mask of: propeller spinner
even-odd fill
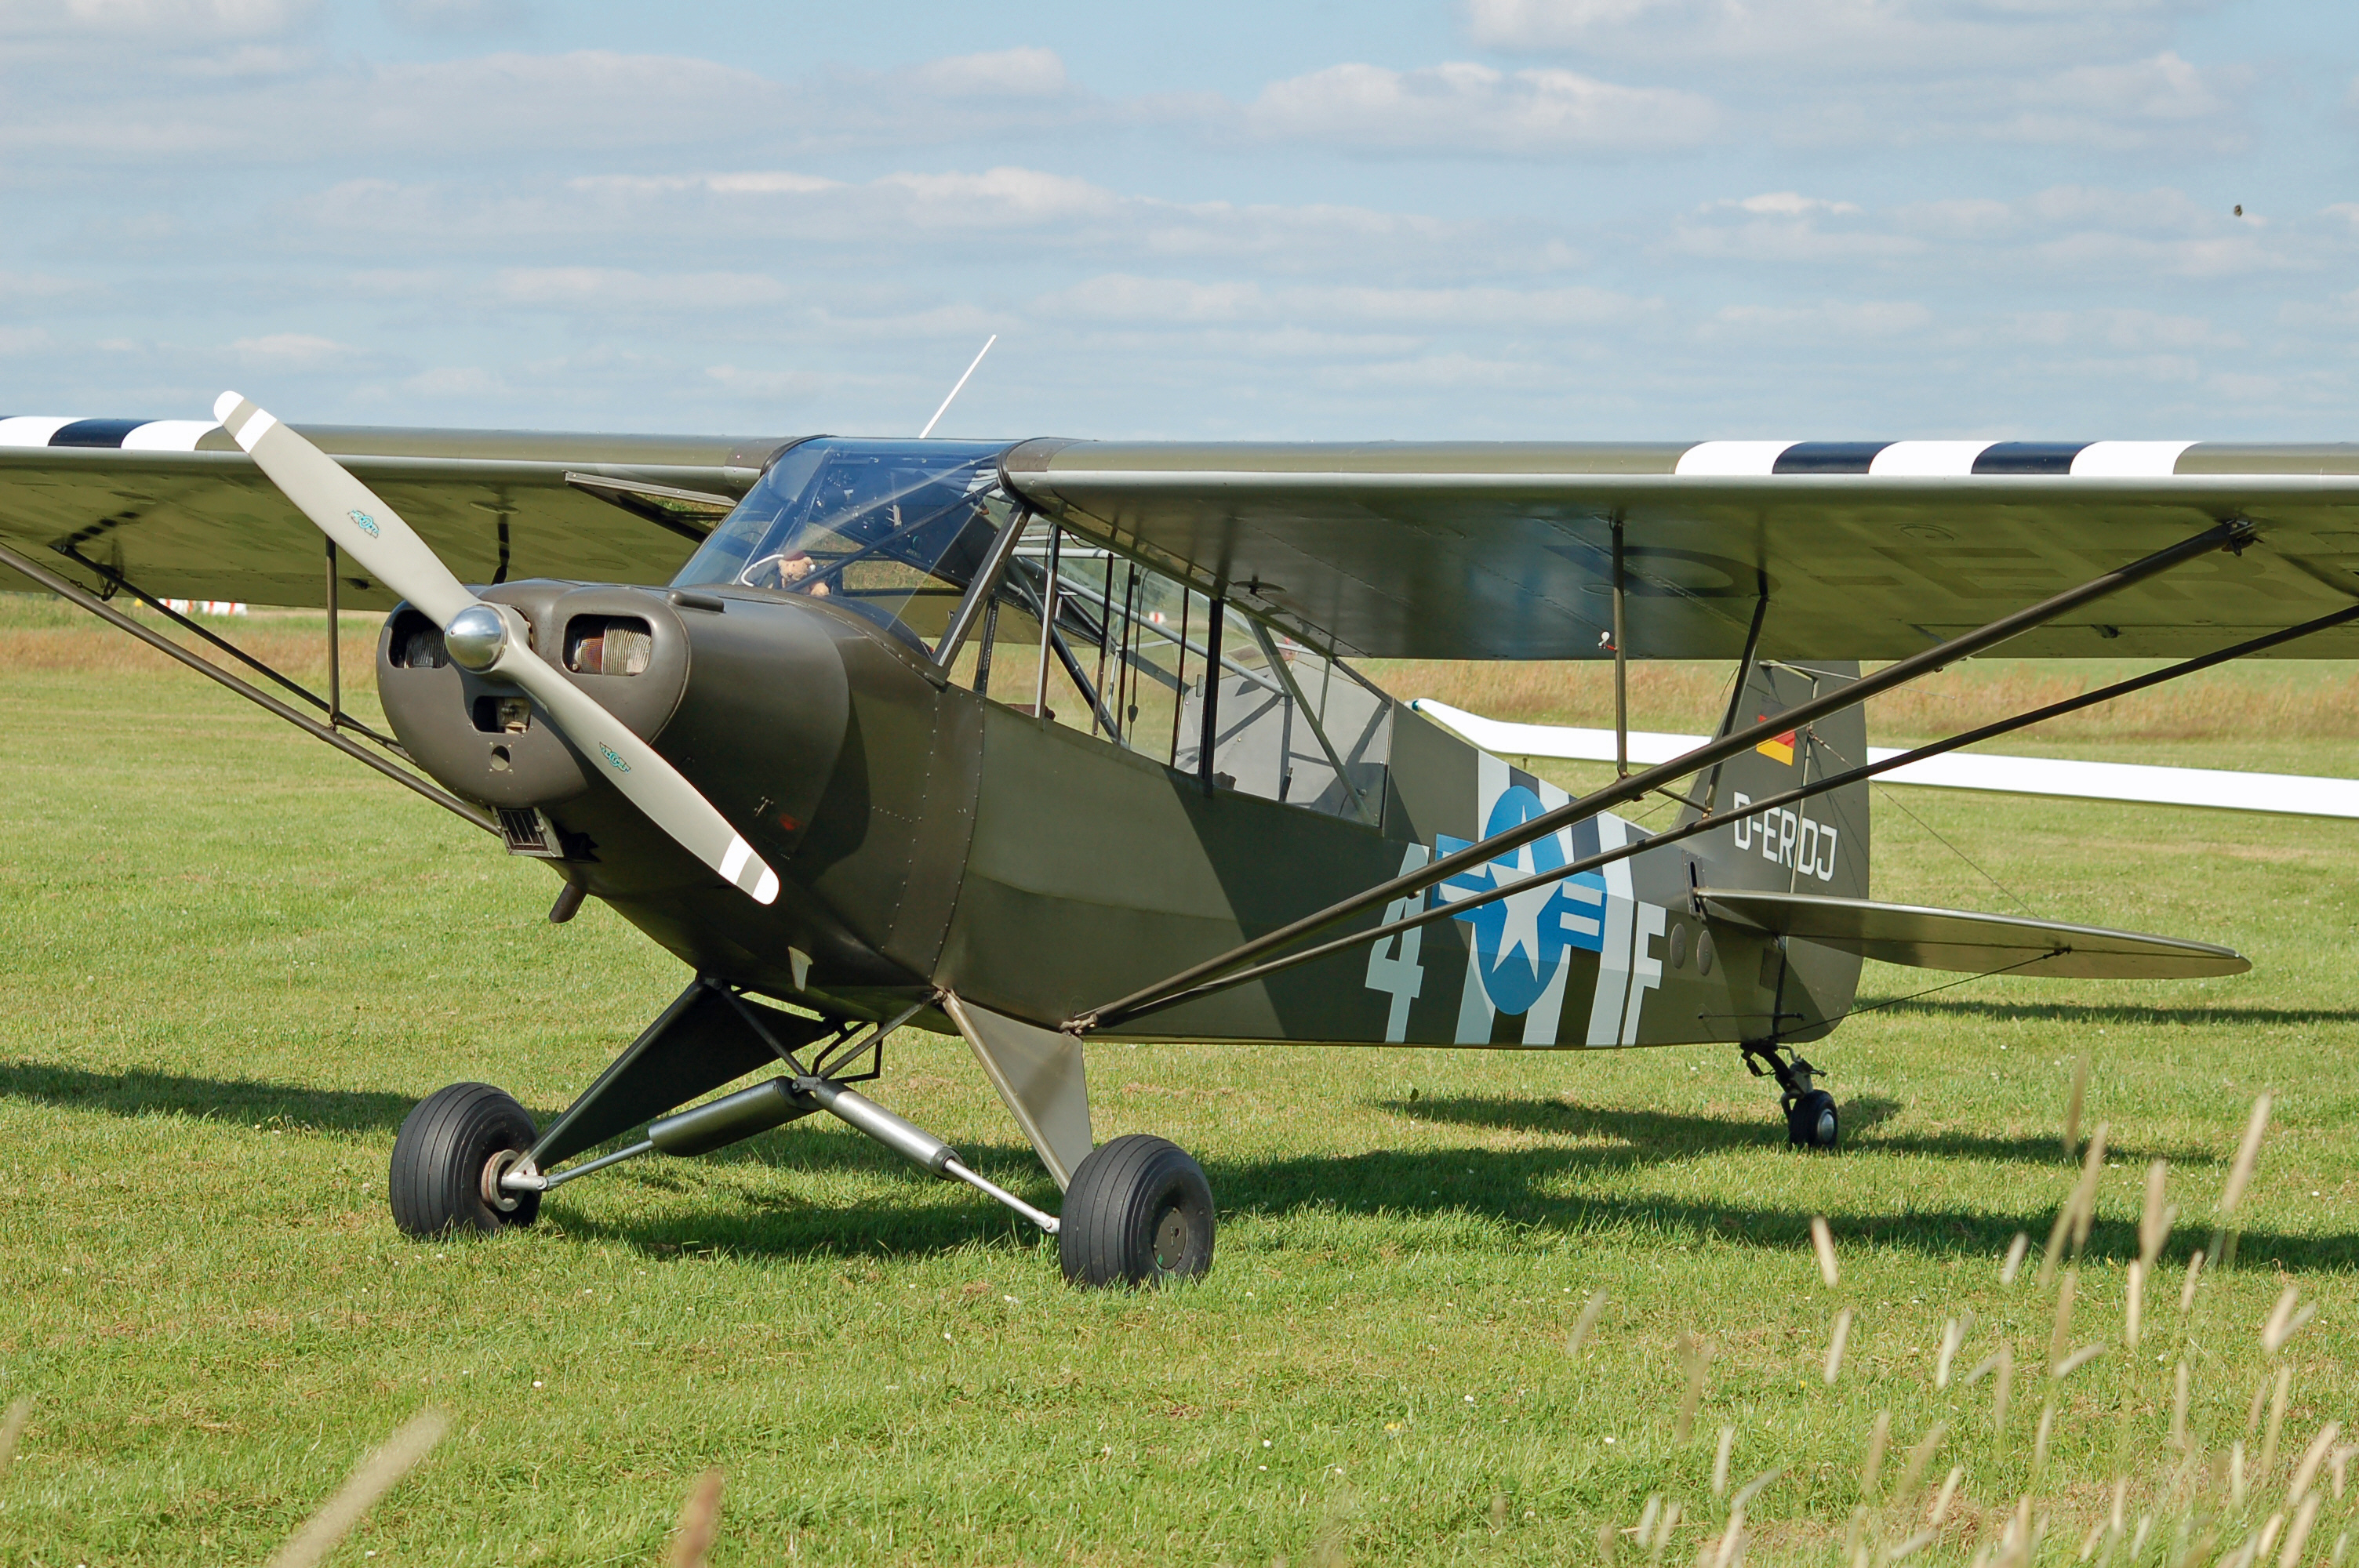
[[[777,874],[707,799],[657,751],[530,647],[529,630],[517,610],[476,599],[391,507],[318,448],[235,392],[224,392],[214,405],[215,416],[285,496],[332,541],[440,627],[452,660],[473,673],[511,682],[535,700],[580,752],[603,762],[605,777],[644,814],[705,864],[760,903],[772,903],[780,889]]]

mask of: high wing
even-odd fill
[[[1902,657],[2234,517],[2257,524],[2256,545],[2190,563],[2007,644],[2010,654],[2142,656],[2196,653],[2321,615],[2359,598],[2359,444],[2278,446],[2174,442],[2027,443],[1973,441],[1283,445],[1038,441],[1013,448],[1003,465],[1014,487],[1076,528],[1223,584],[1312,642],[1360,655],[1523,659],[1597,657],[1609,625],[1612,526],[1625,526],[1629,654],[1637,657],[1737,656],[1762,586],[1770,598],[1761,651],[1775,657]],[[2359,654],[2359,627],[2292,643],[2288,653],[2320,657]]]
[[[702,536],[754,481],[783,440],[301,427],[298,429],[390,503],[463,579],[485,583],[535,577],[644,583],[667,582]],[[92,562],[159,596],[293,605],[325,602],[323,549],[319,535],[212,420],[0,418],[0,539],[96,589],[108,587]],[[390,608],[397,598],[345,562],[338,597],[349,608]],[[31,586],[0,567],[0,589]]]
[[[1042,441],[1013,445],[1002,461],[1010,487],[1073,526],[1230,592],[1314,643],[1361,655],[1524,659],[1601,657],[1610,615],[1611,531],[1625,528],[1629,653],[1637,657],[1734,657],[1766,586],[1765,654],[1798,658],[1897,658],[2232,517],[2254,522],[2259,537],[2239,556],[2207,556],[2007,644],[2016,654],[2141,656],[2193,653],[2310,619],[2359,599],[2359,444],[1866,442],[1213,444]],[[385,497],[464,579],[668,580],[701,535],[747,489],[785,440],[300,427],[304,434]],[[40,556],[69,550],[159,595],[312,606],[324,599],[319,539],[219,428],[205,421],[0,418],[0,539]],[[2313,657],[2359,654],[2359,625],[2305,639],[2287,651]],[[348,569],[340,592],[348,606],[385,608],[394,596]],[[98,588],[103,575],[59,554],[66,570]]]

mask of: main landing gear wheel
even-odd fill
[[[425,1238],[466,1230],[488,1234],[531,1224],[538,1215],[540,1193],[502,1191],[498,1179],[537,1140],[533,1119],[511,1096],[487,1084],[461,1083],[440,1089],[414,1108],[398,1132],[390,1162],[388,1190],[394,1221],[404,1234]]]
[[[1840,1119],[1837,1105],[1830,1092],[1815,1088],[1798,1096],[1788,1096],[1786,1111],[1789,1144],[1801,1149],[1834,1150],[1840,1141]]]
[[[1208,1183],[1199,1163],[1174,1143],[1157,1137],[1129,1133],[1093,1150],[1074,1173],[1059,1220],[1059,1258],[1067,1281],[1084,1286],[1157,1285],[1201,1277],[1209,1269],[1213,1253],[1214,1209]]]

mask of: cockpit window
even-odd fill
[[[803,442],[780,456],[734,512],[718,526],[674,579],[673,587],[738,585],[829,599],[924,647],[940,636],[989,545],[1014,510],[997,483],[997,460],[1002,446],[940,441],[863,441],[823,438]]]

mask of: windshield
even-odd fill
[[[941,634],[991,540],[1013,511],[998,484],[999,444],[820,439],[801,443],[780,455],[735,510],[718,526],[674,579],[673,586],[738,585],[825,598],[864,615],[915,643],[929,644]]]

